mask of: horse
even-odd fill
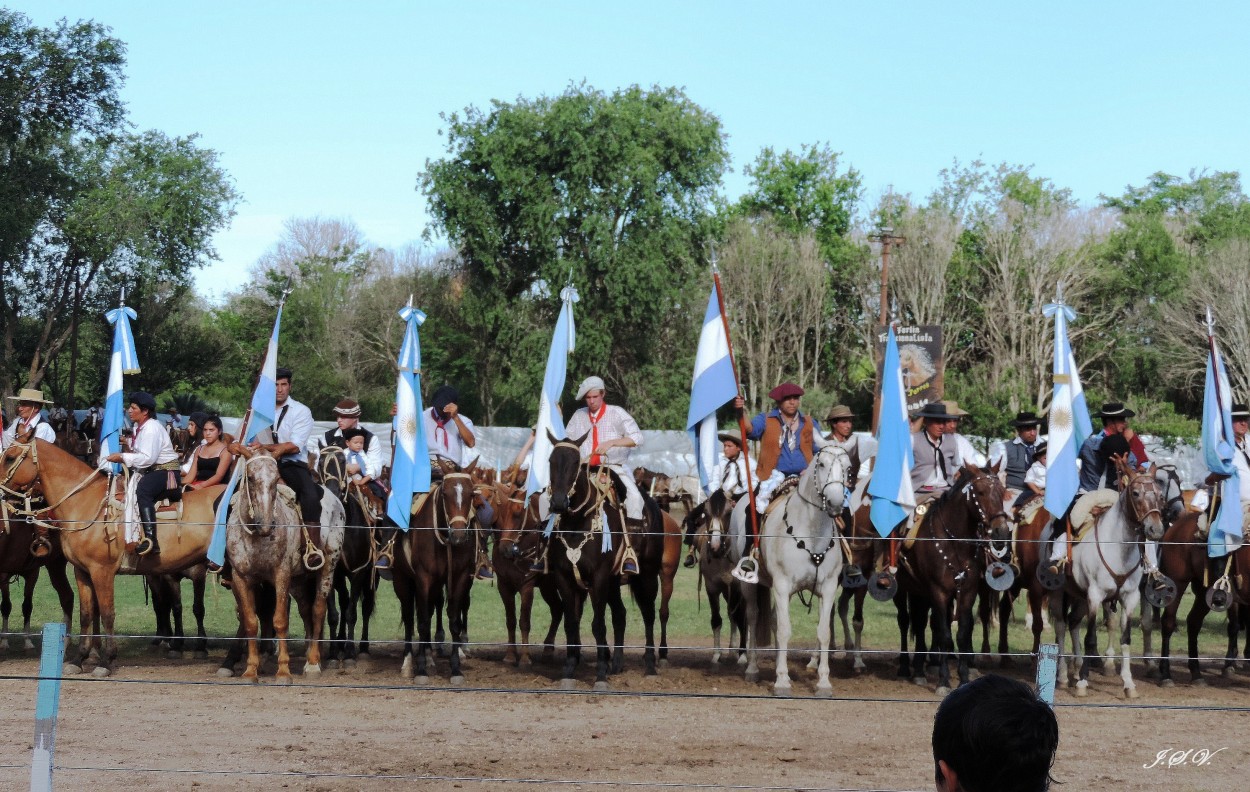
[[[345,505],[346,529],[340,561],[334,575],[335,598],[331,600],[329,614],[330,658],[345,666],[355,663],[358,657],[370,655],[369,622],[374,610],[376,598],[376,582],[373,572],[373,530],[382,520],[384,513],[378,513],[367,492],[347,475],[344,450],[337,446],[326,446],[320,453],[315,468],[316,475],[321,484]],[[361,621],[359,645],[354,641],[359,611]]]
[[[79,592],[81,639],[78,651],[69,655],[65,665],[66,673],[82,673],[82,664],[92,648],[100,649],[94,676],[108,676],[116,656],[114,578],[118,574],[163,574],[178,571],[204,561],[214,526],[214,501],[225,488],[220,484],[184,494],[177,520],[158,519],[157,532],[162,539],[161,552],[139,557],[126,551],[123,524],[109,491],[109,478],[51,443],[36,439],[15,441],[3,453],[4,478],[0,485],[16,495],[27,495],[37,486],[49,503],[48,513],[65,559],[74,565]]]
[[[835,520],[841,516],[845,499],[850,460],[846,452],[836,445],[826,445],[819,450],[799,478],[798,485],[780,498],[765,517],[760,546],[763,568],[772,588],[777,642],[775,695],[786,696],[792,691],[787,662],[788,645],[792,634],[789,605],[794,592],[809,591],[821,598],[817,631],[818,643],[816,696],[832,697],[829,669],[830,623],[834,599],[841,576],[843,561]]]
[[[401,673],[404,678],[415,679],[418,684],[428,684],[428,657],[431,646],[430,623],[438,603],[445,595],[451,650],[449,654],[451,684],[463,684],[461,659],[465,636],[468,601],[477,559],[476,531],[473,504],[475,492],[473,477],[475,461],[462,471],[453,465],[445,467],[441,478],[433,481],[431,492],[416,499],[409,530],[400,536],[392,570],[394,590],[400,602],[405,634]],[[415,653],[412,643],[414,626],[419,636]]]
[[[562,689],[575,689],[574,675],[581,658],[580,620],[582,599],[588,595],[592,608],[591,628],[596,647],[596,670],[595,691],[607,691],[609,666],[614,674],[623,669],[623,651],[626,611],[621,594],[616,558],[624,549],[624,509],[625,486],[606,469],[592,470],[580,460],[583,438],[559,440],[551,437],[553,447],[550,457],[550,508],[554,517],[547,556],[549,572],[557,582],[563,604],[567,651],[560,685]],[[606,612],[610,607],[613,619],[613,644],[610,652],[607,635]],[[645,660],[648,673],[655,673],[653,650],[649,643]],[[642,577],[643,551],[635,545],[641,569],[634,578]],[[646,620],[648,601],[640,600],[639,605]]]
[[[1009,552],[1010,522],[1004,510],[1004,488],[996,466],[982,469],[969,464],[959,470],[951,487],[931,502],[918,527],[914,545],[900,549],[899,593],[894,597],[900,634],[899,677],[911,676],[908,651],[908,624],[916,639],[917,666],[924,651],[925,617],[932,611],[933,646],[938,660],[938,695],[950,692],[949,659],[956,654],[960,684],[968,683],[972,655],[973,607],[986,566],[985,555],[1001,558]],[[923,668],[917,667],[914,682],[924,685]],[[957,636],[952,640],[951,621],[958,622]]]
[[[1030,614],[1029,627],[1033,635],[1031,652],[1035,655],[1039,652],[1044,624],[1044,606],[1049,593],[1034,574],[1017,574],[1010,588],[1004,592],[999,604],[999,631],[998,650],[1000,657],[1000,666],[1005,668],[1012,665],[1008,640],[1008,629],[1015,599],[1022,593],[1027,593],[1027,602]],[[1017,570],[1034,570],[1043,559],[1042,548],[1046,531],[1051,522],[1051,516],[1038,498],[1033,508],[1027,507],[1017,517],[1015,536],[1012,546],[1012,560]]]
[[[200,563],[175,573],[145,576],[152,596],[152,603],[156,619],[156,636],[152,642],[155,647],[167,643],[169,658],[183,658],[185,641],[181,592],[182,579],[191,580],[193,597],[192,612],[197,624],[197,637],[191,643],[193,653],[196,658],[207,658],[207,637],[204,624],[205,614],[205,593],[207,577],[207,563]]]
[[[849,520],[849,529],[844,552],[849,551],[849,557],[843,560],[848,564],[852,564],[861,571],[861,575],[851,580],[847,580],[847,565],[843,567],[842,591],[837,600],[837,611],[844,635],[843,647],[852,666],[853,673],[862,674],[868,669],[863,659],[862,636],[864,625],[863,605],[867,594],[866,580],[862,576],[862,570],[871,570],[874,565],[879,537],[870,520],[870,502],[865,496]],[[866,477],[855,490],[862,496],[866,493]],[[854,611],[850,611],[852,599],[854,603]],[[848,611],[851,617],[848,625]]]
[[[345,528],[345,515],[341,502],[329,491],[322,494],[321,535],[325,563],[316,571],[307,571],[303,559],[305,541],[303,520],[293,494],[281,482],[277,460],[267,452],[242,449],[239,491],[227,520],[226,549],[233,568],[233,589],[248,647],[247,666],[241,678],[256,683],[259,678],[259,658],[256,589],[265,582],[273,585],[277,602],[272,622],[278,645],[278,665],[275,681],[283,685],[291,682],[288,640],[289,616],[289,595],[294,594],[304,623],[307,643],[305,677],[320,676],[321,639],[334,573],[342,550]]]
[[[744,608],[742,604],[740,592],[732,576],[733,565],[729,558],[728,526],[735,502],[723,489],[717,489],[705,500],[688,513],[684,519],[687,532],[693,535],[693,542],[698,554],[698,576],[706,589],[710,610],[710,621],[713,637],[713,649],[711,661],[714,666],[722,660],[722,629],[721,603],[723,599],[730,626],[728,645],[738,644],[740,658],[745,662],[746,629]]]
[[[532,609],[535,589],[539,591],[550,610],[550,625],[543,641],[543,660],[554,658],[554,640],[563,618],[563,604],[554,578],[534,569],[543,549],[539,511],[540,493],[534,493],[528,500],[521,497],[523,489],[502,482],[494,485],[496,492],[507,492],[506,500],[501,502],[497,496],[491,500],[496,516],[495,526],[499,533],[492,556],[497,586],[504,608],[508,640],[503,662],[514,666],[531,667],[533,662],[529,652]],[[517,606],[518,594],[520,598],[519,623],[521,641],[517,640],[518,617]]]
[[[1071,546],[1071,573],[1065,581],[1065,597],[1058,607],[1063,620],[1055,619],[1056,638],[1062,659],[1065,627],[1070,634],[1074,651],[1077,645],[1077,634],[1082,620],[1086,622],[1085,650],[1074,695],[1081,697],[1088,695],[1088,679],[1091,657],[1089,649],[1090,638],[1096,639],[1096,620],[1104,602],[1114,599],[1119,605],[1120,639],[1122,655],[1121,676],[1125,698],[1134,698],[1138,695],[1131,674],[1131,614],[1137,607],[1140,595],[1139,587],[1143,573],[1141,540],[1145,538],[1157,541],[1164,536],[1162,501],[1154,475],[1133,470],[1123,459],[1116,459],[1123,485],[1115,504],[1105,512],[1095,517],[1090,535]],[[1061,660],[1060,675],[1066,673],[1070,685],[1073,681],[1069,663]]]

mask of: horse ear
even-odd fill
[[[590,435],[590,431],[588,431],[580,437],[572,440],[573,444],[580,447],[584,442]]]
[[[474,458],[463,470],[463,472],[471,474],[476,470],[479,458]]]
[[[992,465],[989,466],[989,472],[993,474],[998,474],[1001,468],[1004,456],[995,461]]]
[[[553,434],[550,429],[547,429],[546,432],[549,441],[553,446],[560,441]]]

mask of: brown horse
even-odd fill
[[[219,485],[187,493],[182,500],[180,521],[158,520],[161,553],[144,556],[129,555],[124,548],[124,527],[118,513],[112,509],[108,486],[109,478],[48,442],[38,440],[12,443],[3,454],[4,479],[0,484],[16,493],[28,493],[38,487],[49,504],[50,522],[54,523],[64,557],[74,566],[79,590],[80,621],[82,636],[78,652],[65,661],[67,672],[81,673],[81,665],[93,647],[100,650],[95,676],[107,676],[116,657],[114,579],[116,574],[163,574],[178,571],[206,560],[206,552],[214,527],[214,500],[225,488]]]
[[[1014,603],[1021,593],[1026,593],[1031,618],[1029,626],[1033,636],[1031,652],[1036,655],[1040,647],[1043,628],[1043,612],[1049,593],[1041,584],[1034,572],[1042,559],[1043,537],[1051,521],[1051,514],[1041,505],[1027,522],[1017,522],[1016,534],[1012,547],[1012,560],[1018,572],[1009,590],[1003,592],[998,604],[999,610],[999,632],[998,649],[1001,667],[1007,667],[1013,665],[1008,642],[1008,630]],[[982,652],[988,654],[987,642],[983,640]],[[988,621],[988,613],[982,613],[983,623]],[[1020,515],[1022,520],[1027,512]]]
[[[147,576],[146,580],[152,596],[152,604],[156,619],[156,636],[151,643],[155,646],[167,645],[169,658],[183,658],[186,641],[184,630],[181,585],[184,578],[192,583],[192,612],[197,624],[196,638],[190,641],[195,658],[207,658],[207,637],[204,625],[205,614],[205,595],[207,576],[207,563],[201,563],[172,574]]]
[[[415,678],[418,684],[428,684],[428,657],[431,646],[431,621],[439,600],[445,595],[448,624],[452,644],[449,656],[451,683],[462,684],[461,658],[465,637],[468,601],[477,559],[476,523],[473,505],[475,493],[473,474],[474,462],[462,472],[451,465],[432,484],[432,489],[410,521],[410,529],[400,536],[392,570],[394,590],[400,602],[405,638],[401,673],[406,678]],[[414,625],[418,634],[418,645],[415,653],[412,644]]]
[[[860,674],[868,670],[862,655],[862,634],[864,626],[864,616],[863,609],[867,588],[862,577],[848,582],[844,566],[844,577],[841,591],[837,600],[837,611],[844,634],[844,650],[851,661],[853,673]],[[866,498],[850,520],[851,526],[846,546],[850,551],[847,562],[862,570],[872,570],[875,560],[879,536],[870,522],[870,501]],[[849,625],[848,618],[852,599],[854,606]],[[837,643],[833,640],[830,647]]]
[[[685,521],[690,528],[698,555],[698,572],[707,592],[713,638],[712,664],[720,663],[722,653],[722,629],[721,602],[723,599],[730,625],[729,646],[737,643],[738,655],[745,664],[747,626],[740,588],[731,575],[734,564],[729,555],[729,522],[735,503],[722,489],[717,489],[704,501],[687,514]]]
[[[12,605],[9,596],[8,576],[24,579],[24,593],[22,605],[23,632],[28,634],[24,641],[24,646],[29,649],[35,647],[30,638],[34,586],[41,568],[46,568],[49,580],[57,594],[68,631],[72,625],[72,614],[74,602],[73,591],[66,572],[66,560],[58,544],[53,541],[51,552],[42,558],[35,558],[29,551],[35,535],[34,525],[13,519],[9,522],[7,531],[0,531],[0,572],[6,579],[3,588],[3,601],[0,605],[3,622],[0,631],[8,633]],[[8,637],[0,637],[0,650],[8,650]],[[4,504],[0,504],[0,509],[6,508]]]
[[[496,576],[496,583],[504,608],[509,641],[503,660],[513,666],[531,667],[530,644],[531,617],[535,590],[539,591],[550,610],[550,625],[543,641],[543,660],[548,661],[554,658],[554,641],[565,611],[554,578],[533,569],[542,554],[543,545],[538,502],[541,494],[536,493],[527,500],[522,497],[525,490],[501,483],[494,486],[511,492],[502,503],[497,496],[491,500],[496,516],[495,527],[499,532],[492,558]],[[517,640],[518,617],[517,606],[518,594],[520,599],[519,621],[520,641]]]
[[[907,618],[916,637],[916,655],[923,655],[925,620],[932,613],[933,644],[938,660],[938,694],[943,695],[951,690],[948,661],[953,653],[957,655],[960,685],[968,682],[973,649],[972,638],[974,624],[973,607],[986,567],[986,556],[991,549],[1006,554],[1010,539],[1010,521],[1004,511],[1004,488],[996,469],[981,469],[968,465],[960,469],[951,488],[932,502],[922,522],[914,546],[900,551],[900,592],[894,599],[898,612],[901,641],[899,676],[910,676],[907,635]],[[959,623],[956,639],[952,642],[951,621]],[[923,682],[922,665],[913,680],[918,684]]]

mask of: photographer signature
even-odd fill
[[[1171,768],[1182,766],[1204,766],[1211,762],[1214,757],[1221,752],[1227,750],[1227,746],[1212,750],[1204,748],[1192,749],[1165,749],[1158,752],[1153,762],[1142,765],[1144,769],[1159,767]]]

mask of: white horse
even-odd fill
[[[1131,643],[1131,616],[1138,608],[1142,575],[1142,539],[1161,540],[1164,532],[1163,502],[1157,482],[1152,474],[1137,472],[1117,459],[1122,483],[1121,493],[1114,506],[1096,518],[1093,527],[1083,540],[1072,546],[1072,567],[1066,583],[1064,603],[1067,618],[1054,620],[1061,664],[1057,674],[1071,685],[1074,681],[1071,666],[1064,657],[1065,621],[1075,655],[1078,648],[1096,644],[1097,618],[1105,602],[1117,600],[1122,661],[1120,671],[1125,698],[1135,698],[1137,693],[1130,669]],[[1074,694],[1081,698],[1088,694],[1090,654],[1084,653]],[[1083,619],[1086,623],[1086,643],[1079,642],[1079,628]]]
[[[746,609],[747,646],[745,679],[753,682],[759,679],[758,648],[769,644],[775,615],[778,648],[775,693],[786,696],[791,688],[786,658],[791,631],[788,602],[795,591],[808,590],[822,597],[818,628],[818,695],[831,695],[828,668],[832,605],[844,561],[835,533],[834,518],[841,513],[846,495],[846,477],[850,463],[845,451],[835,446],[826,446],[816,453],[795,489],[780,499],[761,523],[760,549],[763,563],[758,585],[738,581]],[[740,499],[730,522],[731,558],[736,562],[744,554],[748,498]],[[772,609],[764,599],[772,591]]]
[[[247,640],[248,656],[243,679],[257,682],[259,661],[257,638],[259,627],[255,592],[261,582],[274,585],[277,605],[273,617],[274,634],[278,642],[278,666],[275,682],[291,683],[287,638],[289,623],[289,593],[295,596],[305,627],[307,646],[305,677],[320,676],[320,644],[334,572],[341,554],[345,533],[345,513],[342,503],[328,488],[322,492],[321,536],[325,561],[318,571],[308,572],[303,561],[303,523],[296,504],[279,492],[280,479],[277,460],[265,452],[244,451],[238,495],[227,522],[226,550],[233,568],[233,586],[243,633]]]
[[[817,647],[816,696],[833,696],[833,687],[829,682],[829,648],[834,599],[842,576],[842,547],[838,542],[835,518],[842,514],[842,506],[846,499],[846,479],[852,460],[839,446],[828,445],[818,451],[799,479],[799,485],[782,498],[765,520],[760,550],[773,590],[773,611],[777,626],[777,679],[772,691],[779,696],[790,695],[790,670],[785,658],[790,644],[790,598],[797,591],[810,591],[820,598],[820,618],[816,628]]]

